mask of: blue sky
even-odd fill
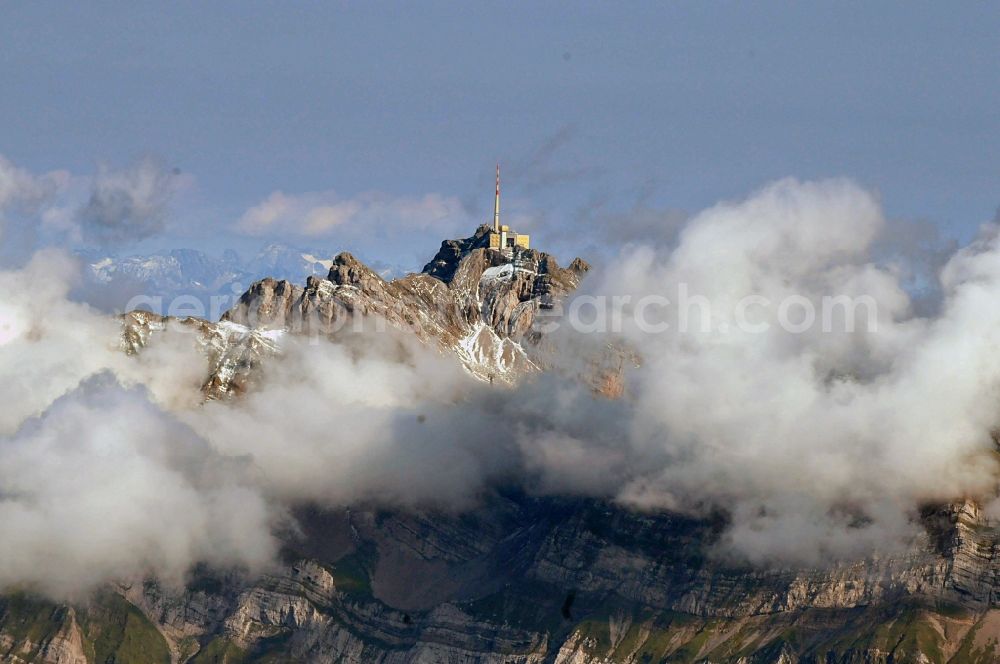
[[[989,3],[647,3],[119,3],[85,4],[26,2],[0,4],[0,155],[35,174],[61,169],[77,174],[127,167],[146,156],[185,175],[185,185],[172,195],[165,233],[135,246],[251,247],[273,238],[295,241],[299,220],[318,207],[332,214],[329,228],[296,240],[332,253],[346,247],[373,258],[412,264],[432,254],[440,239],[489,214],[493,162],[505,163],[505,205],[525,229],[564,251],[587,251],[587,240],[568,240],[570,228],[607,224],[634,209],[694,212],[721,199],[739,197],[776,178],[849,176],[880,193],[889,216],[932,221],[946,234],[966,240],[1000,205],[1000,5]],[[251,235],[239,221],[277,193],[286,197],[281,219]],[[379,229],[415,229],[413,243],[379,239]]]

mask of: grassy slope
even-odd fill
[[[79,629],[88,661],[98,664],[148,664],[169,663],[170,659],[166,642],[154,625],[137,609],[115,593],[103,595],[84,609],[75,610],[20,593],[15,593],[0,598],[0,632],[11,644],[0,652],[0,659],[7,661],[35,662],[44,660],[43,652],[53,639]]]

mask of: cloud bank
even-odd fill
[[[668,332],[651,335],[626,322],[623,334],[644,359],[644,367],[632,375],[632,404],[623,433],[629,449],[646,458],[642,472],[624,478],[616,498],[631,505],[696,511],[718,507],[731,511],[733,524],[726,535],[735,552],[756,561],[790,558],[816,562],[828,557],[858,555],[912,532],[911,520],[920,504],[970,495],[988,495],[995,490],[997,465],[990,434],[1000,421],[997,397],[1000,393],[1000,313],[993,304],[1000,295],[1000,243],[995,226],[986,227],[980,240],[953,255],[938,275],[943,298],[937,318],[917,317],[896,270],[873,263],[872,248],[886,223],[876,197],[849,181],[801,182],[786,180],[770,185],[741,203],[724,203],[695,215],[681,232],[675,249],[664,254],[639,245],[631,248],[590,287],[594,293],[676,295],[680,283],[712,303],[707,327],[695,326],[682,333],[673,308],[663,317],[673,325]],[[818,325],[793,333],[780,326],[774,307],[754,306],[757,324],[767,324],[767,331],[745,331],[736,319],[738,301],[751,296],[762,302],[808,301],[819,312],[824,295],[864,296],[877,304],[875,324],[849,331],[841,318],[826,331]]]
[[[111,579],[137,579],[151,573],[168,584],[181,584],[193,560],[215,565],[240,564],[262,570],[278,551],[271,533],[275,513],[257,488],[247,481],[247,461],[216,456],[198,435],[153,405],[141,388],[125,389],[109,375],[96,375],[52,403],[39,418],[28,420],[13,437],[4,439],[0,463],[0,484],[3,488],[0,512],[7,534],[0,543],[0,586],[25,585],[56,596],[80,597],[94,587]]]
[[[995,495],[998,468],[990,434],[1000,423],[1000,233],[996,225],[985,225],[981,238],[950,256],[935,277],[941,298],[934,316],[918,315],[899,266],[877,260],[889,225],[874,194],[845,179],[809,183],[784,179],[740,201],[721,203],[663,231],[670,237],[631,243],[586,283],[579,297],[630,296],[620,332],[581,334],[564,327],[551,339],[567,368],[591,347],[622,344],[634,349],[642,365],[628,372],[625,399],[599,399],[569,371],[546,373],[511,391],[475,383],[449,358],[394,333],[354,336],[314,346],[286,335],[281,356],[265,365],[259,387],[236,403],[198,403],[205,362],[192,335],[169,329],[136,358],[118,351],[116,322],[66,298],[75,267],[58,252],[40,253],[22,269],[0,273],[0,395],[0,511],[27,549],[0,548],[0,584],[30,583],[56,596],[80,593],[113,577],[148,574],[176,580],[196,561],[260,569],[267,564],[288,507],[305,500],[332,507],[362,503],[396,507],[470,508],[490,485],[515,482],[538,494],[594,495],[639,509],[729,514],[718,554],[756,563],[812,564],[894,548],[919,532],[913,517],[926,502]],[[764,302],[820,303],[828,295],[864,296],[875,303],[876,326],[810,328],[791,333]],[[708,303],[699,325],[685,327],[672,301],[682,286]],[[660,331],[641,329],[629,307],[653,295],[659,298]],[[754,296],[753,332],[737,321],[738,304]]]

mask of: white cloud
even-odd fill
[[[64,171],[55,171],[41,175],[37,175],[15,165],[0,154],[0,265],[24,259],[36,245],[39,228],[37,219],[51,213],[51,205],[58,194],[64,189],[72,177]]]
[[[108,375],[97,375],[53,402],[39,419],[27,421],[13,437],[3,439],[0,449],[0,485],[3,489],[0,512],[7,534],[0,542],[0,586],[25,585],[63,597],[78,597],[111,578],[140,580],[150,573],[171,584],[181,583],[194,559],[218,565],[240,564],[258,570],[271,562],[277,549],[270,532],[275,514],[259,492],[242,479],[246,464],[217,457],[198,436],[152,404],[141,389],[123,389]]]
[[[44,247],[78,247],[82,245],[104,245],[144,239],[166,229],[170,205],[176,194],[192,186],[194,181],[190,176],[165,170],[152,158],[141,159],[126,169],[116,171],[102,165],[94,175],[75,175],[62,170],[36,174],[15,165],[0,154],[0,266],[20,266],[38,249]]]
[[[148,574],[177,583],[196,559],[257,569],[271,561],[275,550],[270,528],[280,513],[246,477],[246,463],[220,457],[192,430],[167,411],[194,406],[205,366],[191,335],[169,336],[148,357],[128,358],[119,349],[120,323],[66,298],[70,285],[79,278],[76,262],[58,250],[39,251],[22,270],[0,273],[0,400],[5,405],[0,411],[0,515],[8,530],[0,549],[0,586],[27,585],[57,597],[77,597],[109,579],[141,577]]]
[[[630,373],[626,400],[595,399],[586,386],[552,372],[509,391],[471,382],[448,357],[393,334],[378,334],[313,345],[288,337],[281,358],[265,365],[261,385],[240,401],[196,406],[204,363],[191,336],[175,330],[158,336],[138,358],[117,351],[117,324],[64,297],[74,279],[72,263],[52,252],[39,254],[21,271],[0,273],[0,401],[0,481],[11,493],[1,504],[10,541],[25,541],[35,557],[0,545],[0,583],[35,583],[54,595],[77,593],[116,575],[147,572],[175,579],[197,560],[260,566],[272,550],[270,534],[275,517],[293,503],[468,506],[494,482],[519,482],[533,492],[603,496],[640,509],[726,512],[732,520],[722,539],[725,553],[758,562],[818,562],[895,546],[915,533],[912,517],[924,503],[993,493],[998,470],[989,433],[1000,421],[1000,235],[994,225],[974,244],[954,254],[940,274],[943,302],[938,317],[917,317],[893,270],[874,264],[871,253],[886,222],[875,196],[847,180],[802,183],[786,180],[692,216],[673,243],[629,247],[603,273],[590,277],[585,295],[675,296],[680,284],[711,302],[711,328],[680,331],[677,314],[667,311],[668,332],[648,335],[625,318],[621,338],[560,332],[567,366],[580,361],[580,347],[624,341],[639,351],[644,366]],[[732,316],[735,302],[750,294],[777,302],[792,294],[811,301],[840,293],[868,295],[879,305],[877,329],[783,332],[772,310],[759,312],[772,326],[763,334],[741,330]],[[281,225],[300,202],[273,197],[259,218]],[[150,527],[136,527],[137,513],[160,514]],[[328,200],[302,207],[306,212],[344,203]],[[334,228],[359,223],[353,216]]]
[[[458,199],[433,193],[414,197],[400,197],[378,192],[369,192],[345,199],[332,191],[292,194],[276,191],[244,213],[234,225],[236,231],[245,235],[335,241],[337,250],[354,251],[373,258],[402,256],[416,265],[422,265],[434,252],[441,240],[468,235],[476,220],[471,219]]]
[[[841,180],[803,183],[787,179],[769,186],[743,201],[720,204],[693,217],[681,233],[675,250],[657,252],[647,247],[632,247],[591,284],[593,292],[611,295],[662,295],[674,300],[680,284],[711,303],[710,328],[681,331],[676,307],[668,312],[669,332],[650,335],[628,324],[624,335],[645,359],[630,388],[633,399],[623,432],[633,453],[643,461],[617,492],[622,501],[651,508],[726,509],[735,516],[728,543],[753,560],[791,559],[820,560],[829,555],[852,555],[876,542],[885,547],[914,532],[909,520],[923,503],[992,492],[997,474],[989,431],[1000,422],[1000,312],[989,304],[1000,298],[1000,243],[994,231],[953,257],[940,275],[946,299],[939,318],[917,318],[894,272],[872,264],[871,247],[885,223],[877,198],[853,183]],[[877,328],[859,325],[857,331],[817,326],[798,334],[781,329],[773,308],[758,312],[771,327],[764,333],[743,331],[734,316],[737,301],[751,294],[776,304],[791,296],[805,298],[819,310],[822,296],[865,295],[877,303]],[[550,468],[566,481],[567,468]]]
[[[458,199],[431,193],[420,197],[396,197],[377,192],[367,192],[352,198],[342,198],[332,191],[291,195],[277,190],[259,204],[247,210],[237,223],[236,228],[243,233],[254,235],[277,233],[313,237],[318,237],[334,232],[358,233],[379,230],[387,233],[438,229],[447,224],[465,220],[465,212]]]
[[[65,171],[58,171],[39,176],[16,166],[0,154],[0,210],[16,205],[31,207],[36,206],[52,196],[55,192],[69,177]]]

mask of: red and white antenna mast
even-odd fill
[[[496,188],[494,212],[494,231],[498,233],[501,231],[500,224],[500,165],[498,161],[496,172]]]

